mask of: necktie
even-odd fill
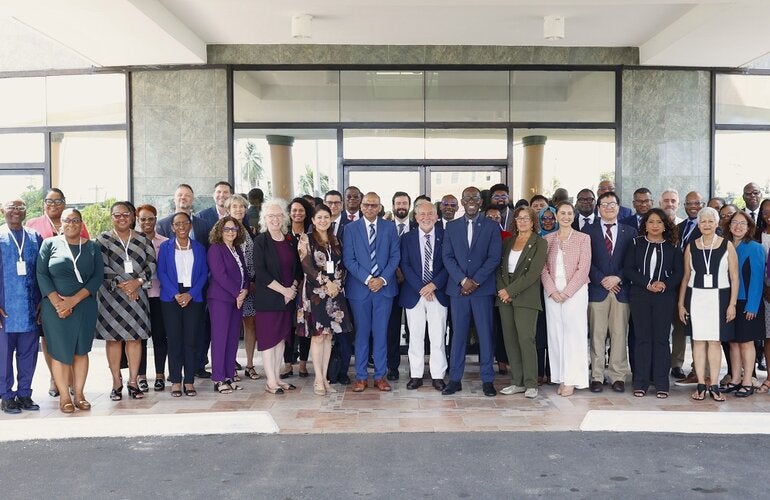
[[[606,226],[605,239],[605,245],[607,249],[609,255],[611,256],[613,251],[613,246],[611,228],[616,224],[612,223],[614,224],[603,224]]]
[[[694,219],[688,219],[685,229],[684,235],[682,239],[682,247],[685,247],[689,241],[689,239],[693,230],[695,223]]]
[[[331,234],[334,234],[336,237],[336,221],[333,221],[331,224]]]
[[[581,227],[581,230],[587,224],[589,223],[589,219],[588,217],[584,217],[583,219],[583,223]]]
[[[403,235],[405,227],[405,223],[399,223],[398,226],[398,235],[399,237]]]
[[[432,247],[429,234],[425,234],[425,249],[424,253],[423,274],[423,283],[426,284],[432,282]]]
[[[369,228],[370,228],[368,242],[369,240],[370,258],[372,264],[370,273],[372,277],[378,277],[378,266],[376,260],[375,240],[376,232],[374,223],[370,223]]]
[[[751,217],[754,222],[756,222],[756,213],[753,211],[751,211],[750,214]]]
[[[473,220],[471,219],[472,220],[468,220],[467,231],[467,235],[468,245],[470,249],[470,247],[472,242],[473,234]]]
[[[354,221],[355,217],[355,214],[348,214],[348,220],[350,221]]]

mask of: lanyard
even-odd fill
[[[78,249],[78,255],[75,257],[73,254],[69,244],[64,236],[62,236],[62,239],[65,243],[65,247],[68,253],[70,258],[73,262],[73,266],[74,272],[79,283],[83,284],[84,282],[77,266],[77,262],[81,255],[82,251],[82,238],[79,237]]]
[[[710,274],[710,264],[713,250],[713,246],[716,236],[714,235],[710,244],[708,258],[706,257],[705,246],[705,242],[703,236],[700,237],[701,242],[704,261],[705,262],[706,272],[705,274]]]
[[[26,235],[26,231],[22,230],[22,240],[20,245],[12,230],[9,227],[9,232],[18,250],[19,258],[19,262],[23,262],[23,250],[25,242]]]
[[[240,288],[243,288],[244,282],[244,270],[238,254],[234,247],[232,247],[225,245],[228,249],[238,265],[241,277],[241,284]]]
[[[130,258],[128,250],[133,232],[131,229],[129,232],[129,236],[125,244],[124,243],[121,237],[114,230],[112,231],[116,239],[120,242],[121,246],[124,250],[125,256],[125,260],[126,262],[130,261]]]
[[[57,229],[52,220],[47,214],[44,214],[44,216],[51,226],[53,235],[57,235],[61,234],[61,226],[60,225],[60,229]]]

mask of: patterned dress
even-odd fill
[[[100,234],[96,239],[96,245],[101,249],[104,266],[104,279],[97,295],[98,309],[99,313],[95,338],[114,341],[148,339],[150,330],[149,309],[147,290],[151,285],[151,279],[156,269],[156,260],[154,248],[151,241],[142,234],[132,231],[127,250],[133,269],[131,273],[126,273],[124,265],[126,251],[121,240],[111,231]],[[117,287],[120,282],[143,277],[145,284],[138,289],[139,298],[135,301],[129,299],[127,295]]]
[[[243,254],[246,264],[246,270],[248,274],[248,281],[249,285],[253,284],[255,275],[253,260],[253,248],[254,246],[252,236],[247,232],[246,237],[240,248]],[[253,290],[250,290],[242,306],[243,316],[246,317],[255,315],[254,298]]]
[[[346,272],[342,263],[341,252],[330,247],[326,248],[321,247],[312,235],[304,234],[299,237],[298,250],[305,278],[301,290],[302,296],[301,307],[297,314],[297,335],[307,337],[318,335],[347,332],[352,331],[352,325],[348,305],[343,293],[344,283]],[[331,281],[335,282],[340,288],[340,293],[333,298],[325,293],[323,286]],[[330,258],[334,264],[334,274],[327,273],[327,262]]]

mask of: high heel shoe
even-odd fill
[[[324,384],[315,383],[314,386],[314,393],[315,395],[324,396],[326,395],[326,392]]]
[[[252,380],[256,380],[260,378],[260,376],[255,369],[254,366],[246,366],[244,372],[244,376],[247,377]]]
[[[338,391],[333,387],[331,385],[328,381],[324,381],[324,387],[326,392],[329,393],[337,393]]]
[[[123,387],[121,384],[121,386],[117,388],[113,388],[110,394],[110,400],[115,401],[121,401],[122,399],[122,391]]]
[[[126,385],[128,393],[132,400],[133,399],[141,399],[145,398],[143,393],[137,386],[133,386],[129,384]]]
[[[165,380],[161,378],[156,378],[153,387],[155,392],[160,392],[165,390]]]

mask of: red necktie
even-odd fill
[[[348,217],[349,221],[353,221],[355,218],[355,214],[348,214]]]
[[[603,224],[606,226],[605,241],[605,245],[610,256],[612,255],[613,248],[611,228],[616,224],[612,223],[614,224]]]

